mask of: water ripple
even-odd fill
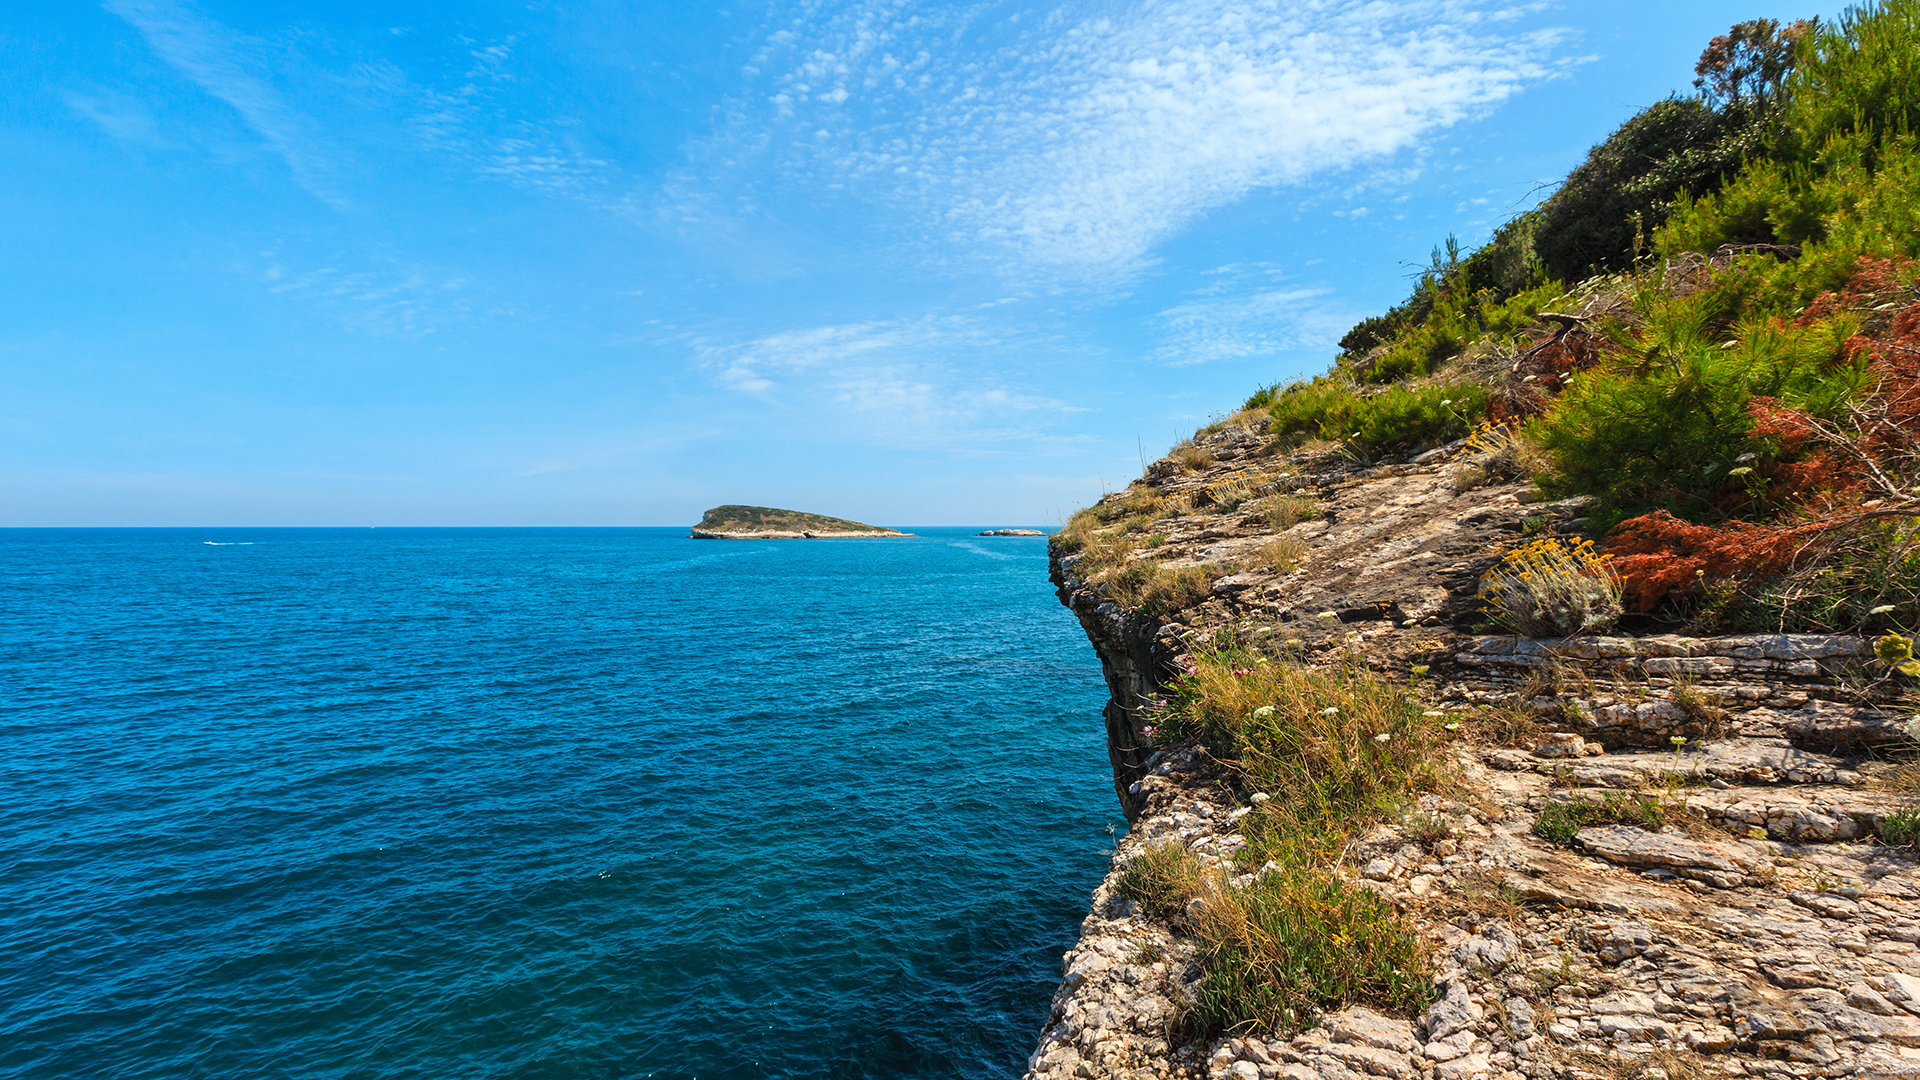
[[[1095,659],[1046,584],[1043,544],[983,548],[957,529],[880,543],[694,543],[675,530],[0,530],[0,956],[0,1077],[554,1077],[1017,1076],[1115,825],[1097,714],[1104,693]]]

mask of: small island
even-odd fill
[[[1004,528],[983,531],[974,535],[979,536],[1004,537],[1040,537],[1048,535],[1041,530],[1018,528]]]
[[[690,537],[698,539],[795,539],[904,537],[912,534],[822,515],[781,509],[728,504],[708,510],[699,524],[692,528]]]

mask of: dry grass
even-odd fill
[[[1225,574],[1225,568],[1215,565],[1199,565],[1169,567],[1149,559],[1141,559],[1132,562],[1119,572],[1104,580],[1108,595],[1124,607],[1151,616],[1182,610],[1200,603],[1210,596],[1212,584]]]
[[[1196,990],[1196,1017],[1209,1029],[1299,1028],[1317,1011],[1356,1001],[1394,1009],[1416,1008],[1431,992],[1422,935],[1385,900],[1333,873],[1348,836],[1377,822],[1396,818],[1415,792],[1447,788],[1451,781],[1440,754],[1443,731],[1406,693],[1357,667],[1331,672],[1314,670],[1232,647],[1195,656],[1192,672],[1176,681],[1172,701],[1158,718],[1164,739],[1196,738],[1235,769],[1245,785],[1271,795],[1241,826],[1250,841],[1241,863],[1272,867],[1241,889],[1209,874],[1196,884],[1178,855],[1161,852],[1132,879],[1135,898],[1152,898],[1166,912],[1173,881],[1195,890],[1175,905],[1200,945],[1203,974]]]
[[[1522,427],[1518,422],[1484,423],[1470,435],[1451,474],[1455,492],[1464,492],[1484,485],[1526,479],[1545,471],[1548,466],[1542,453],[1524,436]]]
[[[1205,468],[1215,463],[1216,459],[1211,452],[1194,444],[1191,440],[1186,440],[1172,448],[1166,456],[1182,466],[1185,471],[1192,472]]]
[[[1317,519],[1323,513],[1323,509],[1313,497],[1290,494],[1277,494],[1269,497],[1260,504],[1258,511],[1265,523],[1276,530],[1283,531],[1302,521]]]
[[[1307,544],[1294,536],[1281,536],[1262,545],[1253,551],[1247,560],[1248,567],[1275,574],[1292,573],[1308,550]]]
[[[1173,699],[1161,719],[1165,739],[1196,738],[1236,767],[1248,785],[1274,796],[1247,824],[1256,856],[1288,863],[1317,862],[1336,850],[1346,832],[1396,816],[1412,792],[1448,790],[1453,779],[1442,763],[1443,721],[1427,716],[1412,696],[1357,667],[1327,672],[1261,657],[1244,650],[1229,650],[1196,656],[1192,673],[1175,681]]]
[[[1459,885],[1441,898],[1441,906],[1448,914],[1471,914],[1481,918],[1510,922],[1516,921],[1522,912],[1520,894],[1494,874],[1480,869],[1473,869],[1461,876]]]
[[[1521,748],[1530,750],[1538,744],[1542,731],[1538,718],[1531,708],[1523,704],[1483,707],[1468,715],[1461,727],[1462,734],[1470,741],[1478,744]]]

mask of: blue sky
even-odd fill
[[[1413,266],[1451,232],[1471,243],[1533,201],[1620,121],[1664,94],[1688,88],[1698,50],[1735,20],[1834,13],[1702,0],[1510,4],[1449,0],[924,5],[910,2],[323,4],[109,0],[103,5],[23,5],[0,15],[6,214],[0,221],[0,525],[677,525],[724,501],[784,506],[891,524],[1049,524],[1087,502],[1263,383],[1324,370],[1344,329],[1405,296]]]

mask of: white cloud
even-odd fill
[[[1086,411],[1049,398],[1020,393],[993,375],[979,357],[1009,344],[966,319],[929,317],[913,320],[840,324],[783,331],[732,344],[698,337],[690,342],[707,370],[719,385],[783,408],[805,411],[810,418],[855,417],[863,429],[885,444],[923,446],[973,438],[1032,439],[1047,437],[1045,429],[1059,416]]]
[[[839,189],[905,216],[928,246],[953,241],[989,252],[1013,272],[1061,282],[1121,281],[1151,263],[1153,248],[1207,212],[1251,193],[1387,158],[1549,76],[1553,32],[1516,30],[1516,9],[1473,0],[1152,0],[1090,16],[1055,8],[1018,23],[985,6],[929,11],[902,0],[866,0],[839,7],[802,1],[746,69],[761,74],[739,101],[730,126],[695,152],[688,168],[668,189],[693,206],[692,192],[719,193],[739,211],[792,188],[814,196]]]
[[[1157,314],[1162,342],[1153,352],[1154,359],[1175,366],[1276,355],[1291,350],[1328,350],[1355,320],[1328,302],[1333,291],[1323,288],[1265,289],[1241,295],[1188,301]]]
[[[108,0],[107,7],[138,29],[153,51],[196,82],[203,90],[227,102],[286,163],[296,182],[322,201],[337,206],[347,204],[338,182],[339,164],[310,119],[288,103],[272,82],[272,65],[266,48],[180,5],[160,0]]]
[[[1191,298],[1155,314],[1157,344],[1151,358],[1171,366],[1267,357],[1298,349],[1318,355],[1328,352],[1357,317],[1336,302],[1332,288],[1292,283],[1281,269],[1266,263],[1231,264],[1206,272],[1211,282],[1189,294]]]
[[[87,93],[69,91],[64,96],[69,107],[95,124],[110,137],[131,144],[152,148],[161,148],[169,145],[168,140],[161,134],[158,123],[145,103],[121,93],[106,91]]]
[[[271,249],[260,254],[264,262],[260,277],[268,293],[298,298],[321,309],[341,324],[377,336],[410,336],[431,334],[472,320],[473,304],[468,294],[470,283],[461,272],[415,264],[409,266],[389,257],[363,253],[336,259],[331,264],[297,269],[289,253]]]

